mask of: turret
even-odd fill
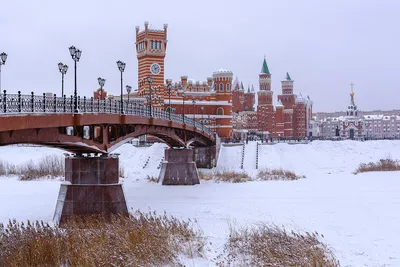
[[[269,69],[267,65],[266,59],[264,56],[264,60],[262,66],[261,71],[259,75],[259,87],[260,91],[267,90],[265,91],[270,91],[271,89],[271,75]]]
[[[293,93],[293,82],[294,82],[291,78],[288,72],[287,72],[284,80],[282,82],[281,80],[282,88],[282,94],[285,95],[292,95]]]

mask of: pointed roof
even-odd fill
[[[264,59],[261,71],[262,74],[270,74],[267,64],[265,56]]]
[[[285,79],[288,81],[291,81],[291,78],[288,72],[287,71]]]
[[[251,90],[253,93],[255,91],[254,86],[255,85],[252,85]]]
[[[242,90],[244,90],[244,87],[242,82],[241,81],[240,88]]]

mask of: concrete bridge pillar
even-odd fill
[[[108,217],[112,214],[122,213],[127,215],[128,211],[125,198],[123,191],[122,186],[119,182],[119,159],[116,157],[111,157],[107,155],[93,157],[75,156],[65,158],[65,182],[61,184],[54,217],[54,221],[61,224],[73,216],[86,216],[99,214]]]
[[[159,181],[161,181],[163,185],[194,185],[200,183],[197,169],[196,164],[194,161],[194,149],[165,149],[165,160],[162,165],[159,177]]]
[[[198,168],[206,168],[210,169],[216,166],[216,146],[211,146],[213,147],[200,147],[194,148],[194,160]]]

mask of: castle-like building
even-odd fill
[[[265,57],[259,75],[259,89],[257,93],[257,109],[246,110],[247,105],[242,105],[241,102],[246,103],[245,99],[248,99],[247,103],[254,103],[255,95],[254,90],[248,90],[247,95],[240,91],[233,95],[233,121],[234,129],[233,134],[235,137],[242,138],[253,135],[265,137],[279,138],[283,137],[296,138],[303,138],[312,134],[311,128],[312,112],[312,102],[309,97],[305,98],[301,95],[297,95],[293,93],[293,81],[287,72],[284,81],[281,81],[282,91],[277,97],[277,105],[273,105],[273,92],[271,89],[271,75]],[[238,91],[237,86],[233,91]]]
[[[304,137],[308,135],[309,122],[312,117],[312,101],[308,98],[304,98],[293,93],[293,82],[288,73],[282,83],[282,94],[278,95],[278,104],[274,106],[273,101],[273,92],[271,88],[271,76],[265,58],[259,76],[259,90],[256,92],[253,86],[245,91],[243,84],[237,79],[233,82],[233,72],[225,69],[218,69],[203,81],[197,81],[182,75],[179,81],[174,81],[165,78],[165,60],[167,45],[167,24],[160,30],[151,29],[148,22],[144,22],[144,30],[140,31],[140,27],[136,27],[136,48],[138,63],[138,89],[129,94],[130,99],[148,106],[159,108],[194,119],[218,134],[221,138],[229,138],[236,137],[247,138],[249,134],[259,136],[263,138],[269,137]],[[94,99],[107,97],[105,92],[99,89],[94,92]],[[108,96],[118,100],[119,96]],[[124,101],[129,95],[123,95]]]

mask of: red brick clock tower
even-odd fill
[[[150,91],[150,86],[147,77],[153,77],[152,88],[152,106],[159,107],[164,100],[164,61],[166,53],[167,41],[167,24],[164,24],[163,30],[149,29],[149,23],[145,21],[144,26],[145,26],[144,31],[139,32],[139,26],[136,27],[136,47],[138,62],[138,92],[140,96],[146,96]]]

